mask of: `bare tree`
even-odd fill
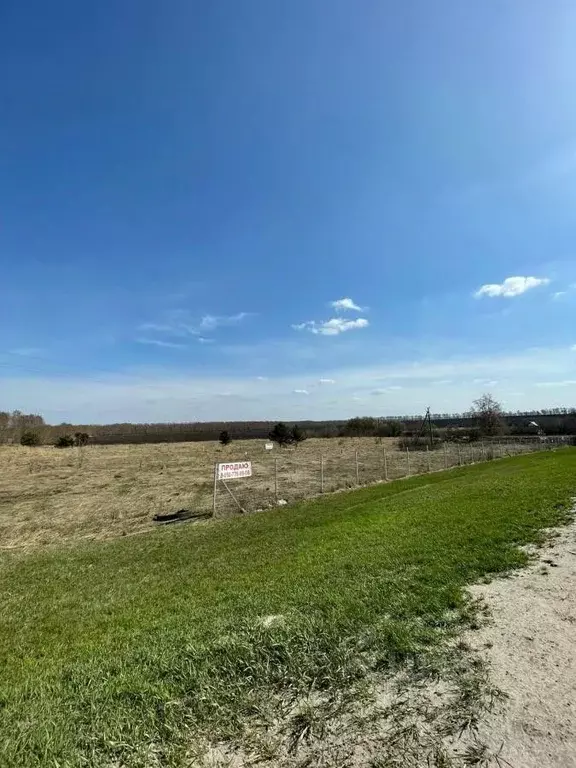
[[[484,393],[481,397],[475,400],[472,405],[471,413],[476,419],[477,425],[482,435],[487,436],[493,436],[501,434],[506,431],[506,424],[503,418],[503,410],[501,404],[489,393]]]

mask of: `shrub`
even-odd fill
[[[219,439],[220,444],[224,446],[228,445],[231,443],[232,439],[228,431],[224,430],[220,432]]]
[[[432,450],[438,449],[442,444],[442,440],[434,436],[431,446],[429,436],[414,436],[412,437],[402,437],[398,442],[398,449],[401,450],[425,451],[427,447]]]
[[[83,447],[83,446],[87,445],[90,439],[90,434],[83,432],[76,432],[73,439],[73,444],[79,447]]]
[[[41,440],[40,435],[36,432],[28,430],[23,432],[20,439],[20,444],[24,446],[35,447],[33,446],[38,446],[41,444]]]
[[[297,445],[307,439],[307,434],[300,426],[295,424],[291,431],[291,435],[292,441]]]
[[[60,435],[56,440],[54,444],[55,447],[60,449],[72,447],[75,445],[75,439],[70,435]]]
[[[269,434],[269,439],[281,446],[289,444],[293,441],[292,431],[288,428],[286,424],[279,422],[274,427]]]
[[[405,425],[401,421],[395,420],[390,420],[386,421],[380,422],[376,428],[376,434],[380,437],[399,437],[404,433]]]
[[[344,436],[354,437],[367,436],[375,436],[377,429],[377,422],[375,418],[371,417],[355,417],[349,420],[348,420],[342,431]]]

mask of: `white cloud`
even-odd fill
[[[24,348],[20,348],[9,350],[8,354],[24,357],[32,357],[42,355],[43,351],[41,348],[25,347]]]
[[[309,395],[309,392],[305,389],[294,389],[293,392],[294,394]]]
[[[529,290],[540,286],[550,284],[550,278],[538,278],[531,276],[526,277],[520,276],[506,278],[501,284],[485,284],[474,294],[475,298],[490,297],[502,297],[509,298],[518,296]]]
[[[331,307],[338,311],[363,311],[361,307],[356,304],[351,298],[343,298],[330,302]]]
[[[336,383],[334,379],[328,378],[322,378],[320,379],[319,379],[318,383],[322,385],[329,384],[334,384]]]
[[[267,381],[268,379],[268,377],[264,376],[256,376],[256,380],[261,381]]]
[[[393,385],[384,388],[380,388],[372,390],[370,394],[374,396],[379,396],[387,394],[397,391],[402,390],[402,387],[398,385]]]
[[[228,326],[236,324],[240,322],[251,314],[247,312],[241,312],[234,315],[226,316],[217,316],[208,314],[202,317],[200,324],[200,328],[204,330],[213,330],[221,326]]]
[[[214,342],[214,339],[200,336],[199,338],[198,336],[198,342],[202,344],[209,344]]]
[[[307,330],[313,334],[330,336],[337,335],[350,330],[365,328],[370,324],[366,318],[359,318],[352,320],[346,320],[342,318],[334,318],[321,322],[312,321],[308,321],[291,326],[296,330]]]
[[[155,339],[141,337],[136,339],[136,342],[140,344],[158,346],[158,347],[176,349],[181,349],[185,348],[185,345],[179,343],[171,342]]]
[[[552,296],[552,299],[556,301],[560,299],[564,296],[567,295],[567,291],[557,291],[559,292],[555,292]]]
[[[485,378],[477,378],[473,380],[473,384],[479,385],[494,386],[498,384],[498,381],[496,380]]]
[[[434,386],[440,386],[449,385],[453,383],[453,379],[439,379],[441,380],[431,381],[430,384]]]
[[[209,373],[201,369],[178,370],[177,366],[134,368],[112,374],[95,369],[83,375],[67,376],[53,374],[20,373],[17,366],[3,373],[2,392],[6,410],[38,411],[50,422],[95,423],[199,420],[204,421],[267,420],[275,421],[308,418],[348,418],[358,415],[374,415],[375,406],[386,416],[421,413],[429,402],[436,411],[463,412],[478,395],[478,385],[471,384],[474,378],[497,379],[506,384],[505,394],[514,410],[570,405],[570,397],[576,390],[575,352],[569,353],[570,343],[551,348],[520,350],[511,355],[431,357],[423,359],[398,358],[385,362],[352,366],[344,358],[336,368],[322,368],[322,375],[337,382],[323,387],[317,384],[313,390],[303,383],[305,374],[317,383],[319,377],[299,361],[295,374],[278,372],[266,383],[258,384],[255,378],[258,370],[266,370],[271,360],[263,360],[261,368],[243,368],[240,361],[219,374]],[[431,397],[431,382],[451,379],[450,398]],[[403,391],[390,392],[379,398],[369,394],[376,387],[387,387],[404,383]],[[164,356],[172,361],[187,355],[186,351]],[[310,394],[281,395],[305,387]],[[546,371],[545,382],[541,372]]]
[[[576,380],[561,380],[557,381],[539,382],[535,383],[536,388],[537,387],[547,388],[552,387],[563,387],[572,386],[576,385]]]
[[[205,339],[204,333],[214,331],[219,327],[236,325],[253,313],[241,312],[233,315],[225,316],[206,314],[198,321],[187,311],[178,309],[166,313],[164,322],[147,322],[140,325],[138,330],[179,338],[184,338],[190,336],[199,336]],[[199,343],[206,343],[204,340]]]

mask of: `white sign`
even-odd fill
[[[273,450],[274,446],[274,444],[270,442],[266,443],[265,444],[265,450]]]
[[[219,463],[217,467],[217,480],[224,480],[248,477],[252,476],[252,467],[250,461],[238,461],[240,462]]]

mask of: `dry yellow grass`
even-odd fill
[[[0,548],[40,547],[90,538],[107,538],[138,533],[152,528],[155,513],[171,512],[183,508],[195,511],[212,511],[213,462],[252,459],[254,476],[249,479],[234,481],[230,486],[241,505],[248,510],[274,506],[277,497],[289,502],[321,493],[323,463],[324,492],[384,480],[384,451],[389,479],[405,476],[408,470],[406,454],[398,451],[396,439],[344,438],[339,439],[310,439],[296,448],[264,450],[264,441],[237,441],[224,448],[215,442],[103,446],[59,450],[52,447],[27,448],[19,446],[0,446]],[[441,451],[413,454],[410,459],[411,474],[436,469],[459,462],[454,448],[447,459]],[[217,516],[233,513],[236,504],[221,484],[218,491]],[[476,458],[468,447],[464,462]]]

